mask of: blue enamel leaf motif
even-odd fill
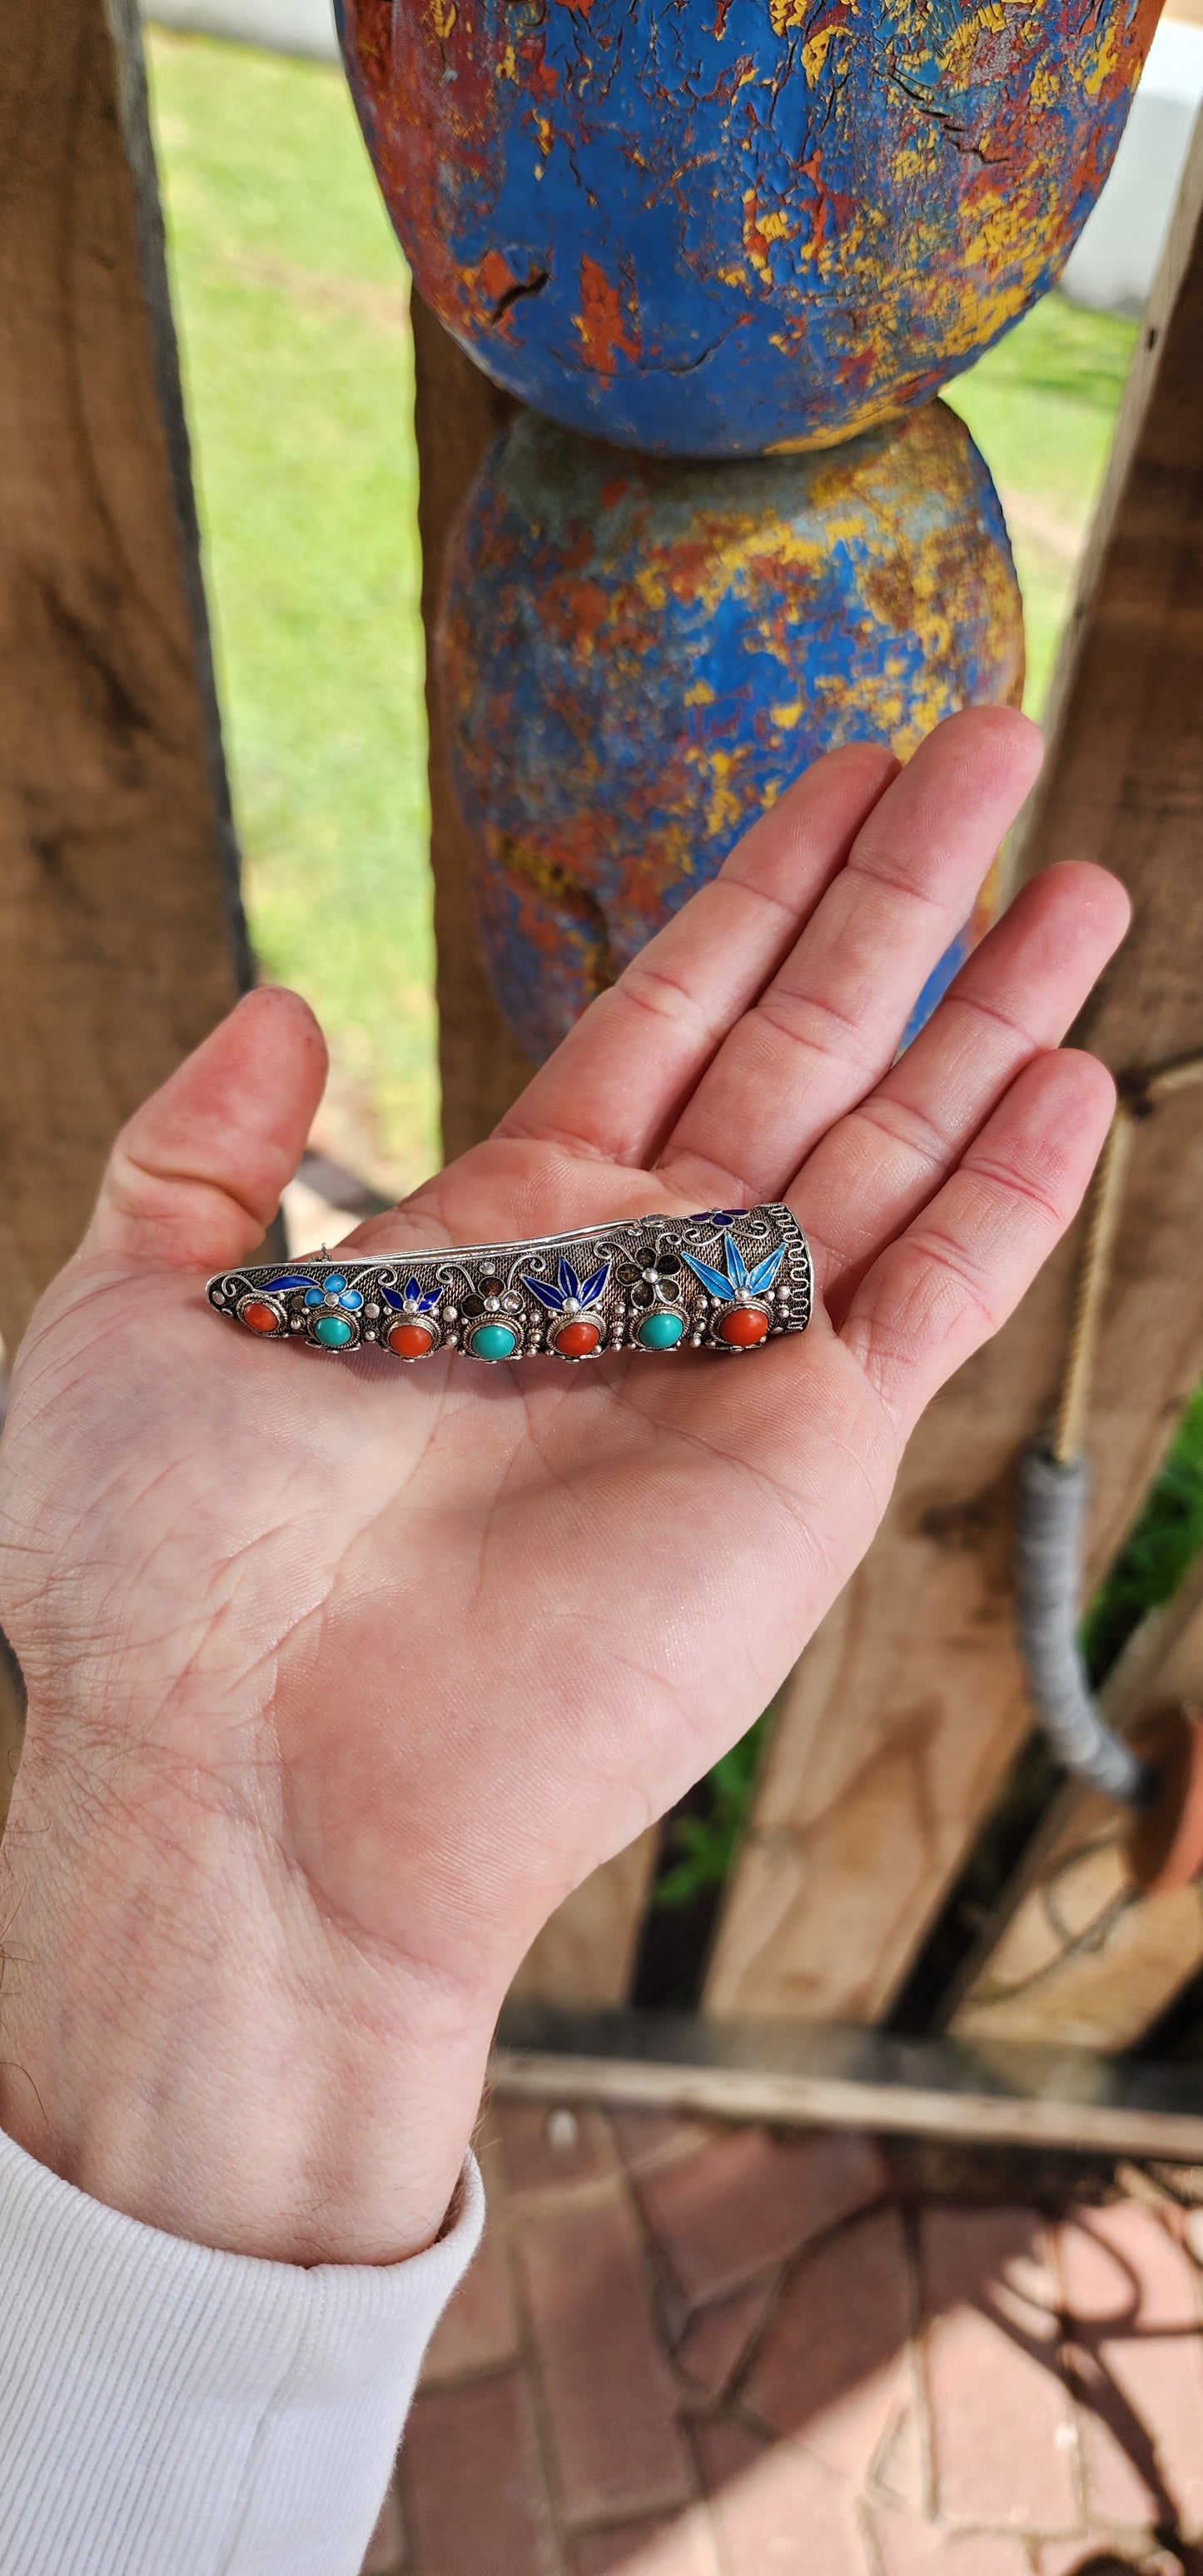
[[[590,1306],[598,1302],[604,1290],[610,1271],[610,1261],[606,1258],[581,1285],[579,1293],[579,1300],[582,1307]]]
[[[389,1307],[399,1311],[407,1303],[414,1305],[419,1313],[428,1313],[439,1304],[442,1291],[438,1285],[423,1293],[417,1278],[410,1276],[403,1291],[386,1285],[381,1285],[380,1294]]]
[[[742,1255],[729,1232],[724,1234],[724,1242],[728,1275],[737,1289],[747,1287],[749,1283],[749,1274]]]
[[[712,1296],[724,1300],[729,1299],[732,1293],[733,1282],[726,1276],[683,1249],[683,1257],[695,1275]]]
[[[524,1276],[523,1285],[548,1309],[554,1311],[562,1310],[566,1301],[566,1293],[551,1283]]]
[[[282,1274],[268,1281],[260,1293],[265,1294],[279,1293],[291,1290],[308,1289],[314,1284],[310,1278],[296,1274]]]
[[[750,1271],[738,1247],[729,1233],[724,1233],[724,1248],[727,1267],[726,1275],[684,1250],[683,1256],[690,1268],[712,1296],[727,1301],[734,1292],[744,1289],[755,1295],[764,1294],[772,1285],[785,1255],[785,1244],[781,1245]]]
[[[747,1284],[754,1294],[764,1293],[772,1286],[785,1255],[784,1243],[758,1264],[750,1273]]]
[[[571,1263],[562,1257],[559,1264],[559,1285],[524,1274],[522,1283],[548,1310],[561,1312],[570,1298],[582,1309],[594,1305],[601,1299],[612,1266],[607,1258],[582,1282]]]

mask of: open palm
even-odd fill
[[[187,1881],[198,1840],[218,1854],[231,1905],[258,1902],[333,2014],[389,2021],[392,1973],[457,1999],[485,2025],[531,1937],[563,1894],[680,1795],[762,1709],[874,1534],[914,1419],[942,1382],[1008,1314],[1075,1209],[1110,1115],[1110,1081],[1093,1059],[1054,1050],[1127,919],[1122,891],[1098,870],[1055,869],[1028,886],[903,1058],[892,1060],[915,997],[960,924],[1036,769],[1038,739],[1019,717],[983,710],[942,726],[904,770],[868,746],[832,753],[800,781],[583,1021],[487,1142],[352,1239],[359,1252],[518,1238],[647,1213],[787,1198],[810,1237],[821,1299],[811,1328],[736,1365],[705,1352],[481,1369],[444,1353],[411,1370],[370,1351],[339,1361],[227,1330],[206,1306],[200,1275],[247,1258],[301,1153],[325,1071],[320,1035],[293,995],[254,994],[135,1119],[118,1145],[89,1239],[44,1302],[19,1359],[0,1499],[0,1609],[30,1684],[30,1749],[19,1793],[37,1809],[39,1772],[66,1763],[79,1787],[74,1870],[98,1833],[143,1890],[164,1852]]]

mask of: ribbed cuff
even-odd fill
[[[206,2249],[148,2227],[76,2191],[0,2132],[0,2566],[23,2576],[61,2576],[69,2566],[100,2576],[358,2576],[430,2333],[479,2244],[485,2206],[478,2168],[469,2157],[446,2231],[429,2250],[392,2267],[321,2265],[307,2270]]]

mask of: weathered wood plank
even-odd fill
[[[35,1298],[79,1238],[114,1131],[233,1001],[246,964],[199,579],[187,462],[145,112],[136,12],[121,0],[110,26],[103,0],[43,0],[38,9],[5,11],[0,44],[0,1011],[7,1070],[0,1106],[0,1331],[14,1348]]]
[[[715,2023],[676,2015],[562,2011],[520,2003],[504,2009],[489,2081],[500,2094],[550,2103],[580,2101],[672,2111],[704,2118],[863,2127],[895,2133],[1117,2155],[1144,2155],[1186,2161],[1203,2157],[1203,2093],[1197,2068],[1127,2064],[1085,2049],[1006,2045],[972,2048],[948,2039],[909,2040],[847,2026],[741,2022]]]
[[[1198,1887],[1145,1897],[1131,1889],[1123,1858],[1124,1817],[1109,1802],[1069,1785],[1047,1817],[1039,1851],[1025,1865],[1026,1891],[1005,1924],[983,1940],[981,1958],[950,2029],[963,2040],[1058,2040],[1101,2049],[1129,2048],[1141,2036],[1203,1962],[1203,1905]],[[1203,1562],[1168,1609],[1147,1620],[1102,1696],[1108,1715],[1125,1732],[1168,1706],[1203,1704]]]
[[[1145,2157],[1194,2163],[1203,2162],[1203,2114],[1046,2101],[944,2093],[936,2086],[907,2088],[844,2080],[657,2068],[633,2061],[609,2063],[588,2058],[501,2051],[491,2061],[490,2088],[497,2096],[549,2104],[590,2103],[610,2108],[665,2111],[702,2120],[767,2123],[782,2128],[834,2127],[1093,2155]]]
[[[708,2012],[874,2020],[884,2009],[1030,1714],[1011,1635],[1010,1482],[1016,1449],[1051,1406],[1059,1325],[1068,1300],[1064,1256],[1033,1291],[1021,1322],[963,1371],[918,1426],[880,1536],[801,1660],[783,1696],[749,1832],[722,1915],[704,2002]]]
[[[710,2012],[874,2018],[884,2012],[1030,1717],[1011,1621],[1011,1478],[1018,1449],[1048,1420],[1065,1336],[1074,1247],[1065,1246],[1004,1333],[961,1374],[919,1425],[881,1536],[799,1666],[787,1692],[747,1845],[725,1910],[706,1996]],[[1024,842],[1023,873],[1076,854],[1100,859],[1123,877],[1135,900],[1135,928],[1075,1033],[1118,1071],[1203,1046],[1203,729],[1203,229],[1203,128],[1199,131],[1141,349],[1060,675],[1052,749]],[[1092,1583],[1114,1553],[1203,1363],[1203,1308],[1198,1285],[1198,1210],[1203,1189],[1203,1116],[1198,1095],[1185,1090],[1159,1107],[1136,1141],[1099,1348],[1089,1446],[1094,1482],[1086,1580]]]
[[[485,1137],[528,1078],[530,1069],[510,1034],[486,980],[477,945],[469,840],[458,811],[447,761],[435,646],[449,538],[469,489],[490,447],[517,406],[478,370],[414,293],[411,298],[415,361],[415,424],[419,461],[419,525],[422,549],[422,613],[426,642],[426,689],[443,1144],[449,1160]]]

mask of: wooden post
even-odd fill
[[[419,464],[419,523],[422,551],[422,615],[425,634],[431,828],[444,1156],[450,1160],[485,1137],[528,1079],[530,1069],[511,1036],[486,980],[476,941],[469,843],[456,802],[448,768],[435,645],[449,539],[469,489],[492,444],[517,406],[474,365],[415,294],[411,298],[415,369],[415,425]]]
[[[35,1299],[81,1235],[112,1137],[123,1120],[229,1007],[248,972],[204,611],[134,0],[48,0],[33,9],[6,10],[0,40],[0,713],[0,1003],[7,1061],[0,1105],[0,1332],[12,1350]]]
[[[1073,1246],[1056,1256],[1008,1329],[957,1378],[918,1426],[883,1532],[796,1671],[773,1742],[751,1833],[725,1910],[706,1998],[710,2011],[871,2019],[884,2013],[1031,1716],[1013,1639],[1010,1484],[1017,1451],[1048,1419],[1065,1344]],[[1023,848],[1023,873],[1078,854],[1101,860],[1123,877],[1135,901],[1135,927],[1075,1034],[1119,1071],[1203,1046],[1203,735],[1203,371],[1203,128],[1198,131],[1130,387],[1059,676],[1052,747]],[[1116,1550],[1203,1363],[1198,1211],[1203,1194],[1203,1103],[1186,1090],[1159,1108],[1136,1142],[1098,1356],[1088,1438],[1094,1490],[1085,1580],[1091,1586]]]
[[[571,2010],[519,2001],[504,2007],[489,2085],[502,2096],[547,2105],[576,2101],[704,2120],[751,2121],[786,2127],[852,2127],[980,2145],[992,2143],[1090,2155],[1158,2157],[1183,2162],[1203,2160],[1203,2087],[1195,2065],[1135,2065],[1087,2049],[1003,2044],[989,2051],[944,2038],[911,2039],[845,2025],[788,2025],[760,2020],[718,2023],[671,2013]]]

